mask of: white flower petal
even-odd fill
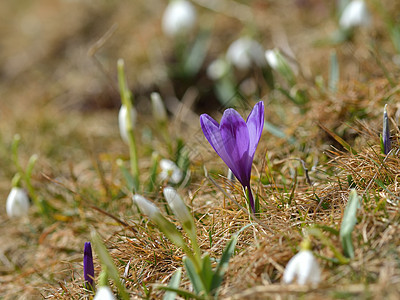
[[[321,272],[317,261],[310,250],[302,250],[291,258],[286,267],[284,272],[283,279],[284,283],[291,283],[297,277],[297,284],[304,285],[309,283],[317,286],[321,279]]]
[[[228,61],[229,61],[239,69],[245,70],[250,68],[253,62],[258,66],[262,66],[265,65],[265,60],[263,47],[256,41],[248,37],[242,37],[237,40],[233,42],[230,46],[227,51],[226,57]]]
[[[116,299],[110,288],[107,286],[100,286],[97,291],[95,297],[94,296],[93,300],[114,300]]]
[[[128,134],[127,129],[127,113],[128,111],[125,105],[122,105],[119,111],[118,120],[119,121],[119,125],[120,135],[123,141],[128,144],[129,142]],[[131,112],[132,124],[132,128],[135,128],[136,121],[137,117],[137,113],[135,109],[132,106]]]
[[[352,28],[358,26],[369,26],[370,22],[370,15],[367,8],[366,3],[362,0],[354,0],[349,3],[345,8],[343,12],[339,21],[339,24],[342,28],[347,29]]]
[[[7,215],[11,218],[24,216],[28,214],[29,207],[30,205],[28,196],[24,189],[16,187],[13,187],[10,192],[7,199],[6,205],[6,209]]]
[[[190,31],[194,26],[196,19],[196,11],[193,5],[189,1],[183,0],[178,0],[174,1],[170,1],[170,2],[165,10],[162,21],[162,28],[165,34],[169,36],[176,36],[180,34],[184,34]]]

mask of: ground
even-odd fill
[[[350,38],[339,41],[336,2],[319,0],[271,1],[193,0],[198,13],[197,25],[182,43],[163,35],[161,18],[168,1],[104,1],[45,0],[41,1],[3,1],[0,5],[0,44],[0,208],[2,234],[0,238],[0,299],[92,299],[93,293],[83,288],[83,246],[96,231],[104,242],[132,299],[159,299],[163,293],[155,284],[167,284],[175,270],[181,266],[184,253],[163,235],[132,203],[132,191],[117,160],[121,159],[129,173],[129,148],[119,137],[118,110],[121,104],[117,76],[117,60],[123,57],[129,87],[139,114],[134,133],[137,140],[141,188],[137,191],[154,202],[181,232],[179,223],[167,208],[161,189],[169,183],[157,180],[151,189],[149,185],[154,154],[180,163],[188,157],[187,179],[175,186],[194,216],[200,248],[217,260],[233,234],[248,224],[254,223],[241,233],[219,293],[221,299],[305,298],[312,299],[375,298],[398,299],[400,294],[398,177],[400,162],[398,158],[399,56],[394,43],[399,7],[398,1],[367,1],[372,23],[368,28],[356,28]],[[227,179],[227,168],[205,139],[199,123],[199,115],[207,112],[219,122],[225,108],[233,106],[246,118],[254,104],[264,100],[266,125],[256,152],[252,170],[252,189],[260,200],[261,213],[257,217],[249,217],[240,184]],[[282,74],[267,68],[275,81],[273,87],[261,69],[255,66],[246,71],[230,69],[230,78],[234,82],[236,97],[219,99],[213,80],[207,77],[207,66],[215,59],[223,56],[231,42],[244,35],[251,36],[266,49],[279,48],[296,71],[296,83],[289,86]],[[48,213],[41,213],[36,205],[31,206],[28,216],[12,220],[6,215],[5,206],[12,179],[18,170],[12,155],[13,138],[20,134],[18,160],[21,168],[25,170],[31,155],[39,155],[32,173],[33,200],[42,199],[49,205]],[[316,287],[281,283],[284,268],[305,237],[311,238],[312,249],[322,269],[322,282]],[[337,261],[343,253],[339,232],[351,188],[355,188],[362,201],[353,233],[354,258]],[[194,73],[183,68],[177,49],[190,49],[198,36],[203,36],[204,59]],[[169,122],[161,126],[152,117],[150,93],[159,92],[169,112]],[[381,151],[382,113],[386,103],[390,121],[392,149],[387,156]],[[332,61],[336,58],[339,69],[338,82],[332,88]],[[95,252],[95,272],[97,280],[103,265]],[[190,283],[184,272],[180,287],[190,289]],[[179,152],[179,140],[184,144],[184,152]],[[110,279],[114,294],[119,292]]]

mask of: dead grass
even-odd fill
[[[234,1],[227,11],[212,12],[199,6],[202,23],[213,24],[211,38],[213,45],[206,60],[207,64],[226,49],[229,43],[238,37],[243,26],[237,15],[237,8],[253,11],[260,40],[266,48],[278,47],[294,56],[301,68],[301,78],[298,87],[306,90],[309,101],[301,109],[279,93],[272,91],[253,73],[237,74],[241,79],[254,78],[258,95],[266,103],[266,119],[282,131],[287,138],[279,138],[265,131],[258,148],[253,167],[252,188],[259,195],[262,213],[256,221],[249,219],[240,187],[223,178],[226,168],[206,142],[198,125],[198,114],[210,109],[219,120],[219,104],[204,91],[211,88],[203,68],[197,78],[184,83],[167,78],[167,67],[173,46],[160,33],[160,19],[164,6],[157,1],[138,1],[118,4],[65,1],[39,1],[29,6],[8,1],[1,4],[0,15],[9,25],[0,27],[2,37],[0,127],[0,189],[3,208],[10,188],[10,181],[16,170],[9,158],[12,138],[15,133],[21,134],[20,160],[24,166],[33,152],[40,156],[33,180],[35,188],[54,207],[51,220],[43,220],[33,207],[28,219],[9,220],[2,209],[0,213],[0,299],[91,299],[94,294],[82,287],[82,256],[84,242],[90,240],[90,231],[95,230],[101,234],[132,299],[160,299],[162,294],[153,284],[166,284],[175,270],[182,265],[183,252],[177,248],[156,228],[136,211],[116,163],[117,158],[127,159],[127,147],[119,140],[116,116],[120,101],[115,88],[116,59],[125,57],[130,82],[140,114],[138,131],[141,178],[147,179],[151,152],[155,149],[165,157],[170,155],[150,118],[148,94],[158,89],[173,112],[169,130],[174,137],[182,137],[190,151],[191,165],[191,183],[179,190],[194,215],[201,249],[218,259],[231,235],[252,221],[253,225],[241,234],[220,293],[220,299],[396,299],[400,298],[399,183],[400,166],[397,121],[400,85],[392,86],[374,58],[378,54],[393,79],[399,77],[398,67],[391,62],[393,50],[383,23],[376,12],[373,32],[360,34],[351,42],[331,47],[314,47],[313,42],[326,36],[335,29],[332,13],[333,6],[315,1],[253,1],[248,5]],[[339,230],[350,187],[355,188],[364,199],[353,234],[355,257],[346,266],[333,262],[333,252],[320,239],[312,237],[313,250],[321,263],[323,280],[318,288],[280,284],[283,271],[310,226],[317,225],[334,246],[341,249],[339,236],[334,232]],[[329,67],[328,54],[332,47],[337,51],[341,70],[341,79],[337,93],[316,86],[315,76],[321,74],[326,81]],[[379,146],[382,108],[388,102],[391,120],[393,149],[388,156],[382,155]],[[96,61],[86,53],[115,22],[119,28],[96,51]],[[323,127],[337,134],[354,148],[357,154],[347,152]],[[174,97],[194,104],[180,116]],[[164,203],[161,192],[145,194],[164,210]],[[181,286],[190,290],[190,282],[184,277]],[[368,38],[381,47],[366,47]],[[96,277],[100,272],[100,263],[95,256]],[[257,97],[253,95],[247,99],[251,105]],[[203,173],[206,166],[209,178]],[[170,214],[169,219],[179,225]]]

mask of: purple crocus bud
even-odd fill
[[[83,262],[84,272],[85,286],[90,289],[94,288],[94,268],[92,251],[91,244],[90,242],[85,242],[84,249],[84,258]]]
[[[201,127],[206,138],[217,153],[229,168],[245,189],[247,188],[249,195],[249,201],[252,211],[255,212],[255,205],[252,193],[251,194],[250,183],[251,169],[255,151],[259,142],[263,128],[264,122],[264,103],[261,101],[256,104],[248,117],[246,123],[236,110],[230,108],[225,111],[221,120],[221,124],[219,124],[212,118],[207,113],[200,116]]]
[[[387,103],[384,108],[383,119],[383,129],[382,138],[383,142],[384,154],[387,155],[390,151],[391,150],[390,131],[389,122],[387,112]]]

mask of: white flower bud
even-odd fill
[[[119,111],[119,113],[118,117],[120,134],[123,141],[128,144],[129,142],[127,126],[127,113],[128,111],[125,105],[122,105]],[[137,113],[133,106],[131,112],[132,128],[135,128],[136,121],[137,117]]]
[[[228,61],[229,61],[235,66],[239,69],[244,70],[249,69],[254,62],[257,66],[261,67],[265,65],[264,49],[258,42],[248,37],[241,37],[230,45],[227,51],[226,57]]]
[[[213,61],[212,61],[210,65],[208,66],[207,71],[207,75],[210,79],[214,80],[218,80],[222,78],[223,76],[227,74],[229,70],[229,66],[225,59],[217,59]]]
[[[6,209],[7,215],[11,218],[24,216],[28,214],[29,207],[30,205],[29,198],[27,194],[24,189],[17,187],[13,187],[11,190],[10,194],[8,196],[6,204]]]
[[[196,20],[196,11],[192,4],[188,1],[184,0],[176,0],[174,1],[170,1],[164,13],[162,21],[162,28],[165,34],[169,36],[175,36],[187,33],[193,28]]]
[[[159,175],[159,179],[162,181],[169,179],[170,183],[177,184],[182,180],[183,174],[182,172],[174,162],[170,160],[166,159],[161,159],[160,162],[161,171]]]
[[[344,29],[350,29],[359,26],[369,26],[370,22],[370,15],[367,8],[366,3],[362,0],[353,0],[344,9],[339,21],[339,25]]]
[[[267,61],[269,65],[272,69],[277,70],[279,66],[279,61],[276,52],[277,50],[275,49],[273,50],[268,50],[265,52],[265,56]]]
[[[187,226],[191,231],[193,226],[191,226],[193,222],[193,220],[192,216],[189,211],[182,199],[175,189],[171,187],[166,187],[163,191],[164,196],[172,210],[175,215],[183,225]]]
[[[291,283],[296,277],[298,285],[305,285],[309,283],[313,285],[317,285],[321,280],[321,273],[320,268],[317,261],[313,255],[312,251],[308,250],[300,250],[296,255],[291,258],[286,267],[284,272],[283,279],[284,283]]]
[[[150,219],[154,221],[158,219],[158,217],[162,215],[161,214],[160,210],[152,203],[148,200],[142,196],[138,194],[134,194],[136,195],[133,195],[133,202],[138,206],[142,213],[143,213],[149,217]]]
[[[114,300],[116,299],[110,288],[107,286],[100,286],[97,290],[95,297],[94,296],[93,300]]]
[[[154,119],[159,122],[166,122],[167,120],[167,113],[163,102],[161,98],[159,93],[155,92],[154,92],[152,93],[151,94],[151,98],[153,114]]]

